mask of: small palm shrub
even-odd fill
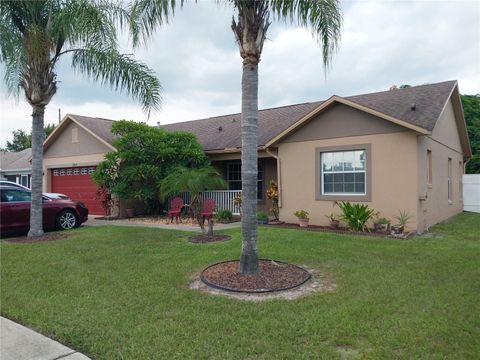
[[[231,211],[227,209],[224,209],[217,212],[216,217],[217,221],[221,223],[228,223],[232,221],[233,215]]]
[[[368,205],[362,204],[352,204],[349,202],[341,202],[337,204],[342,212],[342,220],[344,220],[352,230],[357,231],[363,231],[367,228],[366,224],[373,216],[375,212]]]

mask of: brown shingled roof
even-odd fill
[[[448,81],[439,83],[346,97],[344,99],[429,131],[433,130],[437,120],[456,85],[456,81]],[[232,114],[165,125],[161,127],[170,131],[188,131],[194,133],[206,151],[210,151],[237,148],[241,148],[241,113]],[[321,105],[324,101],[297,104],[261,110],[259,111],[258,134],[258,146],[263,146]],[[112,120],[74,115],[69,115],[109,144],[113,144],[115,137],[111,132]],[[416,105],[415,110],[411,109],[412,103]]]
[[[447,81],[440,83],[418,86],[407,88],[347,97],[345,99],[430,131],[432,130],[452,91],[457,81]],[[241,113],[165,125],[161,127],[171,131],[189,131],[195,133],[206,151],[241,147],[240,132],[240,125]],[[262,146],[308,114],[323,103],[323,101],[299,104],[267,109],[259,111],[258,145]],[[411,109],[412,103],[416,105],[415,111]]]
[[[31,167],[30,161],[31,155],[31,148],[28,148],[21,151],[15,152],[10,152],[0,151],[0,167],[2,171],[23,170],[30,169]]]
[[[456,84],[456,81],[447,81],[439,83],[423,85],[402,89],[346,97],[346,99],[406,122],[423,128],[429,131],[432,131],[440,114],[451,94]],[[412,103],[416,105],[415,111],[410,110]]]
[[[207,151],[241,147],[241,114],[227,115],[166,125],[162,126],[165,129],[171,131],[187,131],[195,133],[199,141]],[[259,146],[265,145],[269,140],[309,113],[321,104],[321,102],[308,103],[292,105],[262,110],[259,111],[258,134],[258,142]]]
[[[69,114],[67,115],[74,119],[79,123],[87,128],[94,133],[103,140],[112,145],[113,141],[116,137],[111,131],[113,120],[98,118],[89,117]]]

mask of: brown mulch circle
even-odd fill
[[[26,236],[22,236],[2,239],[4,241],[14,243],[31,243],[44,242],[62,240],[68,239],[70,236],[70,234],[62,233],[53,233],[51,234],[47,234],[40,237],[34,237],[30,238]]]
[[[310,279],[311,275],[307,270],[295,265],[283,262],[266,259],[259,259],[260,272],[253,274],[243,274],[239,273],[239,260],[232,260],[214,264],[206,268],[201,274],[200,278],[205,284],[218,289],[237,292],[260,293],[278,291],[291,289],[301,285]]]
[[[204,243],[219,242],[226,241],[231,239],[231,236],[227,235],[215,235],[211,236],[202,234],[198,235],[190,236],[188,238],[189,242],[196,243]]]

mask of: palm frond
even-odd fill
[[[179,5],[181,8],[186,0],[137,0],[132,3],[130,10],[130,31],[133,40],[133,44],[136,46],[140,44],[142,40],[144,41],[152,35],[156,27],[168,23],[170,16],[174,16],[175,7]]]
[[[160,97],[161,86],[153,71],[144,64],[135,60],[132,56],[119,53],[116,49],[112,48],[101,49],[95,48],[88,48],[73,51],[72,66],[85,74],[92,79],[111,86],[115,90],[120,89],[126,91],[127,93],[140,101],[145,111],[158,110],[161,103],[161,95]]]
[[[11,19],[8,15],[7,9],[4,2],[0,6],[0,61],[4,66],[4,80],[8,91],[13,95],[18,96],[22,77],[22,70],[25,63],[25,55],[22,40],[21,33],[17,27],[13,23]]]
[[[277,19],[292,23],[297,22],[311,31],[313,36],[322,48],[322,58],[325,69],[329,66],[333,54],[337,49],[340,43],[343,18],[339,0],[263,0],[268,2],[269,9]]]
[[[51,38],[58,42],[64,42],[73,47],[84,44],[88,47],[93,47],[109,45],[114,48],[117,44],[116,18],[122,24],[125,20],[126,15],[125,11],[111,3],[102,2],[94,2],[87,0],[73,0],[65,3],[65,6],[59,11],[55,15],[51,21],[49,32]]]
[[[200,168],[183,168],[185,167],[178,168],[173,171],[162,180],[160,184],[160,196],[163,201],[170,196],[176,195],[182,192],[188,192],[192,195],[197,195],[206,190],[213,190],[226,188],[226,183],[222,178],[217,170],[211,166],[208,166]]]

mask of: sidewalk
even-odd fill
[[[6,318],[0,317],[0,358],[3,360],[54,360],[58,359],[67,360],[91,360],[84,355],[38,333],[30,329],[16,323]]]
[[[178,230],[194,232],[200,232],[199,226],[193,226],[189,225],[179,224],[171,223],[173,224],[149,223],[132,220],[106,220],[94,219],[99,216],[93,215],[89,215],[89,220],[81,226],[101,226],[110,225],[119,226],[142,227],[159,228],[163,229],[174,230]],[[227,224],[215,223],[214,227],[214,231],[217,230],[236,228],[241,226],[241,222],[236,222]]]

